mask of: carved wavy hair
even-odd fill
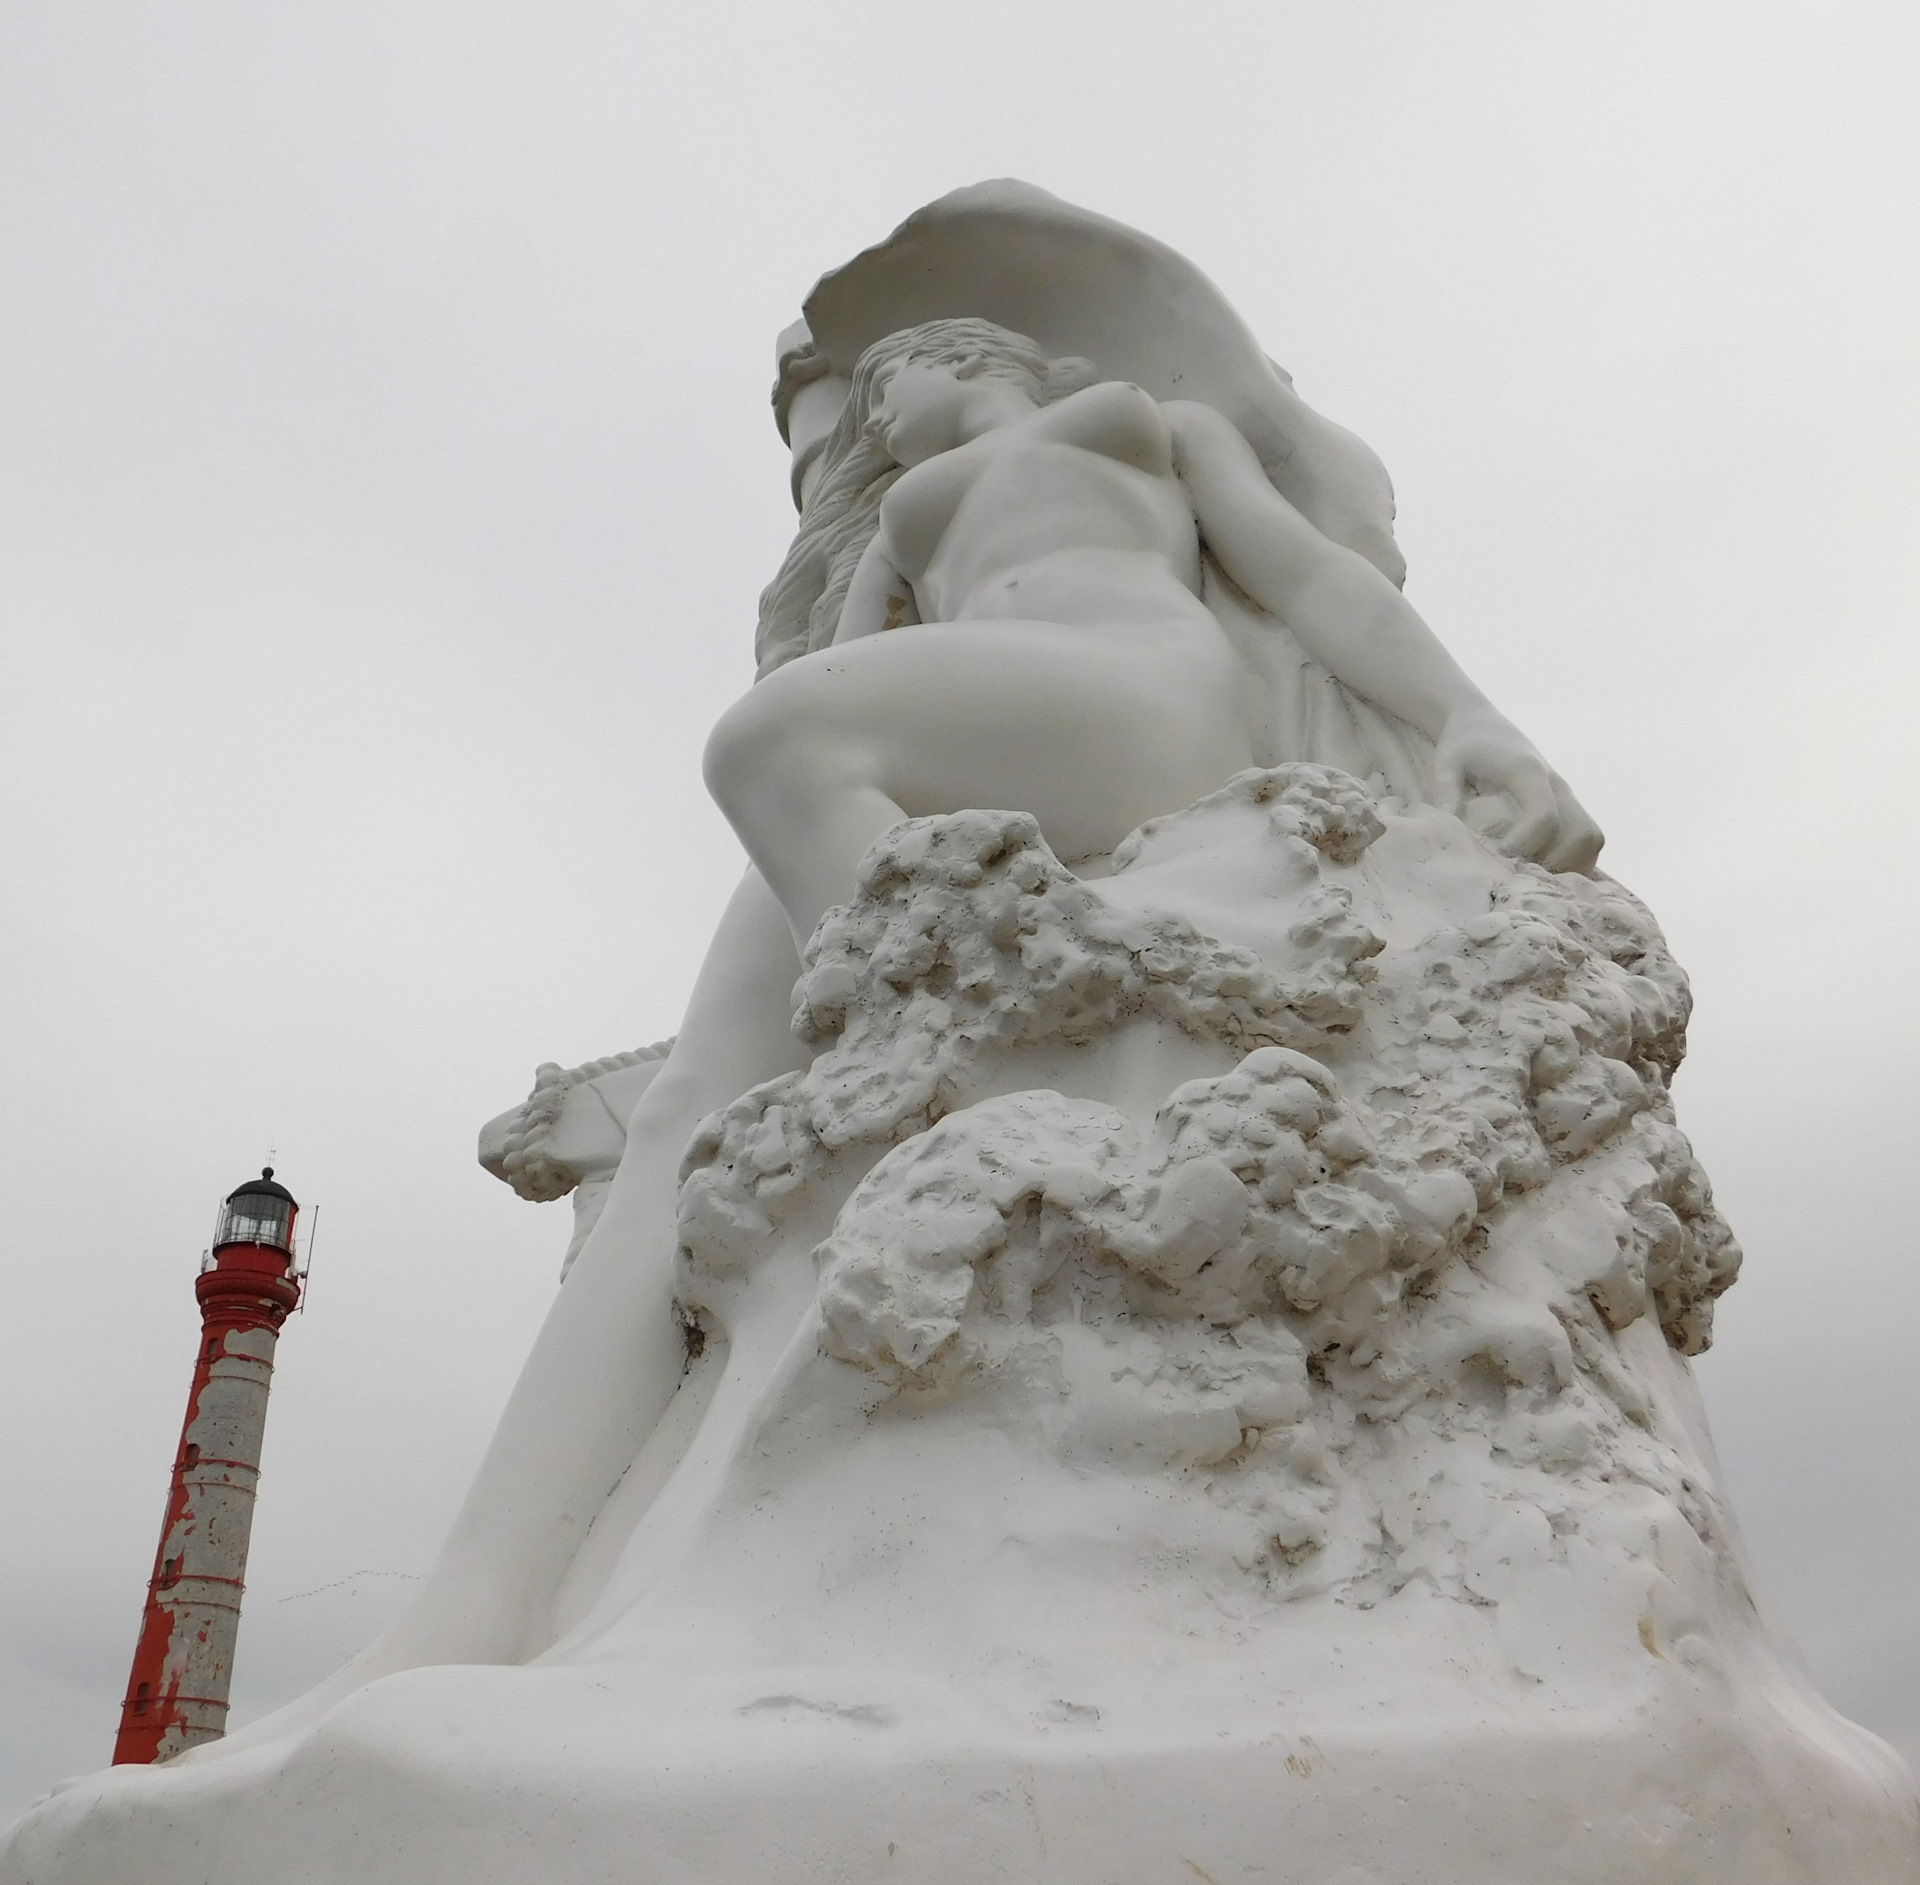
[[[827,440],[788,555],[761,599],[756,643],[757,680],[786,662],[831,643],[855,569],[877,530],[881,498],[904,470],[882,444],[872,415],[877,386],[894,367],[912,362],[953,366],[959,378],[989,376],[1012,381],[1043,406],[1094,383],[1100,375],[1092,362],[1076,357],[1050,359],[1033,340],[980,318],[954,318],[929,322],[888,335],[868,348],[856,363],[847,400]]]

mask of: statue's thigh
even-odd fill
[[[1043,622],[993,621],[919,626],[831,650],[809,688],[819,733],[871,755],[877,784],[912,816],[980,806],[1029,810],[1067,854],[1106,848],[1145,817],[1182,806],[1251,761],[1232,655],[1221,637],[1183,623],[1160,629],[1090,629]]]

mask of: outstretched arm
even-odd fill
[[[1451,809],[1462,809],[1474,783],[1510,797],[1518,815],[1495,835],[1509,849],[1558,869],[1590,870],[1603,841],[1597,827],[1531,743],[1486,699],[1395,586],[1366,559],[1325,537],[1273,488],[1250,446],[1232,423],[1206,405],[1174,401],[1165,407],[1175,438],[1176,467],[1190,495],[1204,539],[1232,580],[1291,630],[1309,654],[1357,694],[1414,725],[1435,741],[1438,790]]]

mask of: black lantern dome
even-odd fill
[[[273,1167],[266,1166],[259,1177],[237,1187],[225,1200],[214,1247],[236,1244],[260,1245],[291,1252],[293,1221],[299,1207],[289,1191],[275,1181]]]

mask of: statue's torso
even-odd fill
[[[1189,502],[1173,468],[1171,434],[1156,402],[1135,387],[1108,382],[909,469],[887,494],[882,507],[883,548],[914,587],[923,620],[1031,619],[1101,627],[1213,623],[1199,601],[1200,565],[1198,536]]]

